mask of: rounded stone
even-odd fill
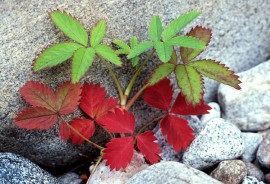
[[[242,156],[242,158],[245,162],[246,161],[252,162],[256,157],[256,153],[258,149],[259,145],[262,141],[263,140],[263,136],[261,134],[255,133],[242,133],[242,135],[244,139],[246,147],[245,151]]]

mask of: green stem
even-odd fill
[[[101,146],[100,146],[97,144],[91,141],[84,136],[73,127],[68,123],[60,116],[61,120],[65,123],[66,123],[67,126],[78,135],[86,141],[91,144],[95,147],[101,150],[104,150],[105,148]]]
[[[97,54],[98,57],[101,61],[106,67],[109,71],[112,76],[115,83],[120,97],[121,104],[122,106],[122,102],[126,101],[126,97],[125,97],[121,88],[121,86],[118,79],[117,78],[111,67],[109,65],[101,56]]]
[[[143,130],[153,123],[159,120],[160,119],[161,119],[167,114],[164,114],[154,119],[146,124],[138,131],[137,135],[141,134]]]
[[[92,177],[97,168],[97,167],[100,163],[102,159],[102,156],[100,156],[92,171],[91,172],[91,173],[86,183],[86,184],[90,184],[91,177]]]
[[[126,110],[128,111],[129,108],[133,105],[136,100],[142,93],[150,84],[147,84],[145,85],[131,98],[128,102],[125,107]]]
[[[153,55],[155,52],[155,50],[153,50],[143,62],[140,66],[136,71],[130,82],[125,91],[124,95],[128,97],[134,84],[137,77],[141,71],[144,66]]]

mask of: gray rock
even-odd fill
[[[210,176],[224,183],[225,184],[239,184],[242,180],[247,174],[247,169],[245,163],[240,160],[228,160],[220,162],[217,168],[211,172]]]
[[[221,117],[221,113],[219,104],[215,102],[212,102],[207,104],[213,109],[209,110],[209,114],[202,115],[200,121],[201,119],[201,123],[204,125],[210,120],[214,118],[219,118]]]
[[[266,129],[270,127],[270,121],[269,123],[270,115],[270,103],[269,105],[270,97],[270,92],[269,94],[270,86],[270,72],[269,74],[270,66],[270,61],[267,61],[251,69],[244,72],[239,73],[240,79],[242,82],[240,91],[236,91],[232,88],[224,85],[220,85],[218,92],[218,97],[223,113],[222,117],[225,119],[234,123],[242,130],[249,131],[255,131],[262,130]]]
[[[263,141],[260,143],[257,153],[256,157],[261,165],[269,169],[270,169],[270,141],[269,142],[270,138],[270,132],[269,132],[265,135],[264,136]]]
[[[256,178],[260,181],[264,181],[265,177],[263,172],[253,164],[250,162],[245,161],[244,163],[245,163],[247,170],[247,176],[251,176]]]
[[[185,165],[178,162],[170,161],[165,161],[167,162],[163,162],[155,164],[140,172],[127,181],[127,184],[139,184],[143,183],[148,184],[154,184],[158,183],[167,184],[198,184],[196,183],[205,184],[220,184],[222,183],[212,178],[206,174],[202,172],[191,167]]]
[[[15,154],[9,153],[0,153],[0,183],[7,184],[58,184],[57,179],[50,174],[46,171],[42,169],[38,166],[27,159],[21,156]]]
[[[105,165],[105,161],[102,161],[97,168],[90,180],[88,184],[126,184],[127,181],[134,175],[139,172],[148,167],[148,165],[145,161],[143,156],[139,153],[135,151],[134,150],[134,155],[131,162],[125,169],[121,169],[117,171],[115,169],[111,171],[109,167]],[[90,171],[92,170],[90,166]]]
[[[262,135],[261,135],[257,133],[242,133],[242,136],[244,139],[246,147],[245,151],[242,156],[242,158],[243,160],[252,162],[255,159],[257,150],[259,145],[262,141],[263,139]]]
[[[207,168],[221,161],[229,159],[234,159],[242,155],[245,149],[245,145],[239,129],[234,125],[220,118],[216,118],[209,121],[205,126],[203,130],[199,133],[183,155],[183,163],[191,166],[198,169],[202,169]]]
[[[80,179],[78,174],[72,172],[68,172],[70,173],[67,173],[57,178],[59,184],[81,184],[82,180]]]
[[[266,184],[262,181],[260,181],[256,178],[251,176],[248,176],[244,177],[244,178],[241,184]]]
[[[54,68],[34,74],[31,71],[32,61],[40,51],[49,45],[64,41],[71,41],[55,27],[49,17],[47,12],[57,8],[67,11],[79,19],[89,31],[98,19],[104,18],[108,20],[108,31],[103,43],[108,43],[117,38],[127,41],[131,36],[136,35],[141,40],[147,39],[147,28],[152,15],[160,14],[164,25],[181,14],[191,10],[197,9],[202,11],[202,15],[181,33],[187,32],[193,26],[198,24],[213,29],[213,38],[209,47],[201,57],[215,59],[221,61],[237,71],[245,70],[265,60],[269,56],[268,37],[269,39],[268,21],[270,4],[263,0],[252,1],[226,2],[215,0],[203,0],[191,2],[187,0],[182,1],[172,0],[150,0],[146,2],[141,0],[131,2],[127,0],[118,1],[94,0],[76,1],[72,0],[62,1],[41,1],[37,0],[9,1],[0,1],[0,58],[1,62],[0,69],[0,142],[0,152],[8,151],[23,155],[35,162],[44,166],[55,168],[73,164],[78,161],[83,161],[84,157],[77,156],[84,154],[95,155],[91,147],[77,147],[61,141],[57,136],[57,130],[41,131],[27,131],[13,127],[13,119],[18,112],[27,106],[22,99],[19,93],[19,88],[24,85],[27,80],[34,80],[42,82],[54,88],[64,81],[69,80],[70,76],[70,62],[66,62]],[[109,73],[100,62],[95,61],[84,79],[88,81],[100,82],[107,87],[111,94],[116,96],[116,91]],[[131,110],[135,111],[138,122],[148,122],[156,116],[155,111],[139,101]],[[127,79],[133,71],[123,68],[115,68],[123,87],[127,85]],[[149,62],[148,66],[137,80],[143,82],[157,63],[156,57]],[[217,83],[212,84],[210,80],[207,84],[207,99],[213,100],[216,95]],[[103,142],[102,135],[95,140]],[[136,84],[134,88],[136,92],[140,86]]]

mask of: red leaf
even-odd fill
[[[15,125],[21,128],[32,129],[38,129],[43,130],[51,128],[57,121],[58,120],[58,116],[53,111],[40,107],[30,107],[25,109],[19,114],[17,116],[15,119]]]
[[[107,148],[103,151],[104,153],[103,157],[101,157],[105,160],[107,160],[106,163],[107,167],[109,165],[111,170],[116,169],[116,170],[120,170],[122,168],[126,168],[126,166],[130,163],[133,156],[134,151],[133,148],[133,137],[125,137],[123,138],[115,138],[113,139],[108,143],[106,145]]]
[[[89,84],[85,83],[84,86],[81,99],[80,108],[90,117],[94,119],[98,119],[106,114],[107,112],[116,107],[117,103],[118,100],[113,98],[105,98],[106,96],[105,88],[100,87],[100,83],[96,84],[91,83]]]
[[[57,102],[59,106],[58,108],[60,114],[67,114],[71,113],[78,107],[81,96],[80,95],[82,90],[81,88],[81,84],[73,84],[69,82],[64,82],[58,89],[56,95],[58,100]]]
[[[70,138],[71,132],[70,128],[67,126],[65,122],[61,121],[60,125],[59,126],[59,137],[63,138],[61,139],[65,141]]]
[[[151,164],[159,162],[161,159],[159,155],[157,154],[160,154],[162,152],[159,147],[159,144],[153,141],[156,141],[156,137],[154,136],[154,132],[152,131],[148,131],[141,134],[136,137],[137,139],[137,144],[138,148],[140,151]]]
[[[173,113],[183,115],[200,115],[209,113],[208,110],[211,110],[211,107],[205,104],[203,98],[200,103],[193,106],[193,105],[186,102],[185,97],[181,94],[183,93],[179,93],[174,103],[170,112]]]
[[[148,103],[151,106],[162,110],[166,110],[167,111],[169,109],[171,101],[172,101],[172,96],[173,94],[172,87],[170,84],[170,80],[167,78],[165,78],[154,85],[149,87],[145,89],[144,93],[143,98],[147,104]]]
[[[88,119],[76,118],[69,124],[81,134],[88,139],[94,134],[95,130],[95,126],[94,121]],[[84,141],[84,139],[82,138],[75,132],[71,129],[70,132],[70,137],[73,145],[74,144],[82,144]]]
[[[114,112],[109,112],[98,121],[99,124],[111,132],[116,133],[129,133],[133,134],[134,132],[135,122],[135,118],[133,114],[134,113],[129,113],[125,110],[117,108],[116,109],[115,107]]]
[[[44,85],[40,83],[31,81],[28,81],[25,86],[23,86],[20,90],[21,93],[25,100],[29,103],[34,106],[41,107],[43,107],[49,110],[56,112],[57,110],[57,106],[56,101],[57,101],[56,97],[51,89]]]
[[[162,134],[167,136],[167,142],[171,145],[172,145],[175,151],[178,152],[180,149],[181,148],[185,150],[186,150],[187,146],[189,146],[190,142],[194,139],[193,132],[193,131],[189,126],[187,121],[181,118],[174,116],[168,114],[161,120],[160,127],[162,130]]]

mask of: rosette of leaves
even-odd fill
[[[89,36],[84,28],[81,23],[70,15],[65,12],[61,12],[59,9],[50,13],[51,18],[57,27],[62,31],[70,38],[76,42],[71,42],[59,43],[48,48],[43,51],[35,60],[33,66],[33,70],[37,71],[57,65],[72,57],[73,55],[72,64],[71,78],[72,83],[78,82],[84,75],[92,64],[94,60],[95,55],[98,55],[106,59],[117,66],[121,66],[121,62],[119,58],[112,48],[108,46],[101,43],[106,33],[106,20],[99,20],[93,28]]]

